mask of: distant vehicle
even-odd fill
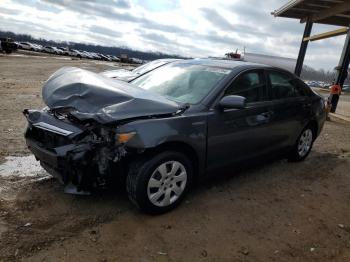
[[[116,56],[112,56],[112,61],[119,62],[121,61],[120,58],[119,58]]]
[[[109,57],[109,61],[120,62],[120,58],[116,57],[118,56],[110,55],[105,55],[108,59]]]
[[[34,47],[34,51],[41,52],[43,50],[43,46],[39,44],[32,44]]]
[[[48,53],[62,55],[63,53],[64,52],[56,47],[50,46],[45,46],[43,49],[43,51]]]
[[[49,46],[45,46],[43,49],[44,52],[49,53],[55,54],[56,52],[56,51],[53,47]]]
[[[107,56],[103,54],[100,54],[101,59],[107,61],[111,61],[111,59]]]
[[[89,52],[90,54],[93,58],[93,59],[97,59],[97,60],[101,59],[99,55],[98,54],[93,52]]]
[[[128,60],[132,63],[138,64],[142,64],[144,62],[140,59],[136,58],[131,58]]]
[[[79,58],[81,58],[84,56],[79,51],[74,49],[70,49],[69,51],[69,55],[72,56]]]
[[[342,92],[346,93],[350,93],[350,85],[343,85]]]
[[[54,51],[55,49],[55,54],[63,55],[64,53],[62,50],[56,47],[53,47]]]
[[[103,71],[105,72],[99,73],[107,77],[112,78],[113,78],[127,82],[131,81],[138,77],[151,71],[157,68],[165,65],[175,61],[179,61],[181,59],[160,59],[147,63],[132,70],[119,69],[115,70]]]
[[[60,52],[61,50],[64,55],[69,55],[69,51],[68,48],[58,47],[57,48],[58,50],[59,48]]]
[[[113,61],[113,56],[111,55],[105,55],[110,59],[108,60]]]
[[[17,44],[10,38],[0,38],[0,52],[4,52],[8,54],[12,53],[12,52],[17,50]]]
[[[311,87],[322,88],[322,86],[320,82],[318,81],[307,81],[306,83]]]
[[[38,47],[39,46],[37,46],[34,44],[27,42],[19,42],[18,45],[19,48],[21,49],[33,51],[40,51]]]
[[[94,59],[94,56],[90,53],[86,51],[80,51],[83,55],[84,53],[85,58]]]

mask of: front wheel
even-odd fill
[[[130,164],[129,171],[127,177],[127,190],[129,199],[139,207],[144,212],[152,214],[159,214],[169,211],[174,208],[180,203],[190,187],[193,175],[193,169],[191,163],[187,157],[181,153],[170,151],[166,151],[150,157],[146,157]]]
[[[297,140],[297,141],[292,150],[289,157],[289,160],[294,161],[301,161],[305,159],[307,157],[311,150],[315,139],[315,134],[311,126],[307,126],[301,133]]]

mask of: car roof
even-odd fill
[[[170,63],[168,62],[179,61],[183,60],[184,59],[172,58],[163,58],[161,59],[157,59],[149,62],[157,61],[161,61],[166,63],[166,62]]]
[[[186,64],[199,65],[211,67],[215,67],[232,70],[234,69],[240,71],[252,69],[268,69],[277,70],[281,72],[283,72],[292,76],[295,77],[293,73],[282,68],[272,66],[264,64],[248,62],[240,60],[224,59],[226,58],[220,59],[222,58],[196,58],[194,59],[187,59],[178,61],[174,61],[175,64]]]
[[[191,59],[181,60],[176,63],[181,63],[208,66],[215,67],[219,67],[227,69],[232,69],[240,67],[251,68],[275,68],[270,66],[263,64],[248,62],[244,61],[227,59],[209,58],[194,58],[196,59]]]

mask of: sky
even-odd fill
[[[89,43],[111,46],[126,46],[137,50],[169,53],[192,57],[222,56],[227,52],[244,49],[248,52],[293,58],[297,57],[304,28],[304,24],[300,24],[298,20],[273,17],[270,13],[284,4],[289,0],[147,0],[0,0],[0,30],[28,34],[38,38],[53,40]],[[345,37],[340,36],[334,38],[310,43],[304,63],[315,68],[328,70],[332,69],[338,64]],[[315,24],[313,28],[313,34],[336,29],[336,27]]]

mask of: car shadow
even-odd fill
[[[242,181],[250,182],[262,179],[267,180],[278,179],[278,176],[282,176],[287,177],[292,175],[294,179],[319,180],[329,176],[330,175],[330,169],[345,161],[338,155],[333,153],[312,151],[308,157],[304,161],[298,162],[292,162],[288,161],[285,154],[275,154],[252,159],[221,168],[210,173],[199,179],[195,186],[195,191],[199,192],[207,190],[208,188],[224,186],[230,183],[242,183]]]

